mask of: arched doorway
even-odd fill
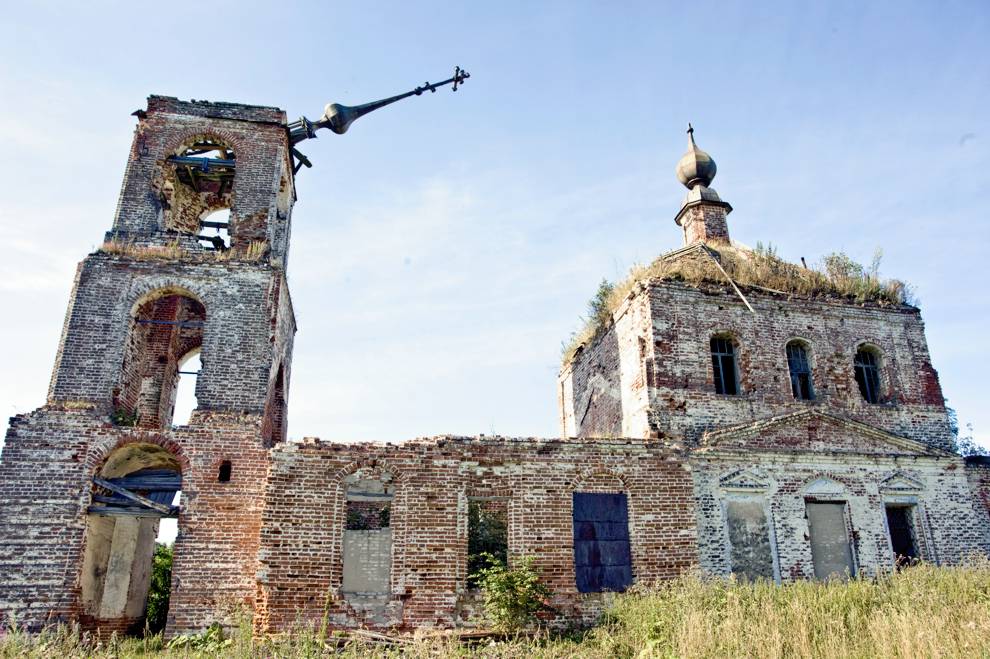
[[[85,551],[81,579],[82,610],[86,626],[108,630],[136,632],[143,628],[152,573],[152,563],[161,519],[178,517],[179,508],[173,503],[181,489],[181,468],[177,457],[160,446],[148,443],[131,443],[112,452],[93,480],[91,505],[88,510]]]

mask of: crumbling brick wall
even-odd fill
[[[253,242],[264,243],[276,263],[283,266],[288,248],[289,219],[295,194],[290,153],[285,126],[285,113],[279,109],[230,103],[186,102],[169,97],[150,96],[147,111],[141,111],[119,199],[113,228],[107,239],[144,244],[179,240],[187,249],[196,250],[193,221],[186,217],[167,226],[164,210],[170,195],[164,187],[170,176],[169,156],[177,155],[197,137],[211,137],[228,146],[236,153],[236,169],[230,216],[232,249],[243,251]],[[196,207],[201,214],[214,206]]]
[[[572,400],[563,402],[563,408],[574,407],[574,426],[565,429],[567,435],[582,436],[584,427],[595,429],[604,424],[614,424],[611,413],[597,419],[591,412],[582,419],[576,408],[587,396],[587,377],[576,376],[591,369],[618,389],[623,401],[649,392],[648,427],[662,436],[696,443],[705,430],[812,407],[831,411],[943,449],[952,449],[953,439],[941,392],[928,350],[919,311],[912,307],[860,306],[839,301],[802,299],[746,290],[754,314],[732,291],[716,287],[704,291],[682,283],[653,281],[641,296],[648,296],[650,320],[624,327],[619,321],[602,340],[623,348],[615,358],[616,349],[590,345],[562,371],[561,380]],[[715,393],[709,341],[716,333],[732,336],[738,347],[737,359],[741,393],[734,396]],[[862,399],[854,376],[853,361],[857,347],[865,342],[881,351],[881,404],[870,404]],[[794,400],[791,390],[785,348],[791,339],[802,339],[809,347],[815,396],[813,401]],[[643,329],[651,335],[647,351],[640,351],[633,341]],[[639,364],[640,373],[618,366],[622,362]],[[614,357],[596,368],[604,353]],[[625,338],[610,336],[617,331],[630,334]]]
[[[614,315],[613,323],[604,329],[600,335],[578,350],[577,356],[562,369],[559,381],[560,421],[563,437],[650,437],[649,420],[650,416],[645,364],[651,364],[652,353],[648,299],[642,295],[632,295]]]
[[[666,446],[634,440],[592,440],[570,441],[487,437],[419,440],[398,445],[345,445],[308,440],[275,448],[265,500],[259,570],[258,628],[265,631],[287,630],[298,624],[319,624],[327,610],[333,625],[376,624],[341,593],[341,539],[345,524],[342,479],[360,468],[392,473],[398,479],[390,513],[393,536],[392,572],[388,616],[375,626],[448,626],[465,621],[458,616],[467,594],[467,520],[469,496],[498,495],[508,500],[508,551],[510,560],[532,555],[547,584],[557,593],[553,604],[569,619],[592,619],[601,609],[602,595],[577,593],[574,574],[571,498],[574,492],[625,492],[628,497],[634,578],[643,583],[675,576],[697,564],[691,480],[682,458]]]

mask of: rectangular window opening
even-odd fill
[[[734,347],[731,340],[726,338],[713,338],[710,343],[711,349],[715,388],[717,394],[734,395],[738,394],[738,382]]]
[[[889,532],[895,565],[899,568],[916,562],[920,556],[918,549],[917,538],[914,523],[914,506],[902,505],[887,505],[885,508]]]
[[[477,571],[489,565],[489,555],[504,565],[508,565],[508,499],[481,498],[468,500],[468,547],[467,564],[468,572],[467,583],[470,588],[476,588],[478,584]]]
[[[573,497],[574,565],[576,586],[579,592],[623,592],[632,584],[632,566],[629,535],[627,498],[625,494],[575,493]]]

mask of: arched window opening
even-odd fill
[[[193,410],[197,407],[196,390],[196,385],[201,367],[200,352],[198,348],[188,354],[179,361],[178,379],[176,389],[174,409],[172,420],[172,426],[188,425]]]
[[[269,400],[263,425],[262,435],[269,447],[284,440],[286,433],[286,408],[284,367],[280,365],[273,385],[269,395]]]
[[[205,309],[201,303],[187,295],[166,293],[150,299],[139,305],[135,311],[123,366],[120,386],[115,393],[115,405],[114,420],[119,424],[162,429],[171,427],[175,406],[181,370],[193,371],[179,368],[181,362],[195,354],[200,361],[198,351],[201,346],[206,316]],[[195,383],[191,389],[195,399]],[[188,406],[188,397],[183,405]]]
[[[161,559],[168,554],[169,566],[162,566],[170,571],[171,552],[156,542],[161,536],[163,520],[176,520],[179,512],[177,504],[181,489],[180,465],[174,455],[157,445],[134,442],[112,453],[93,481],[91,504],[88,508],[85,551],[80,582],[84,614],[96,621],[112,621],[116,627],[123,622],[131,633],[142,632],[146,620],[157,632],[163,627],[170,589],[170,577],[164,577],[153,565],[156,555]]]
[[[813,388],[810,363],[806,346],[801,341],[791,341],[786,346],[786,351],[792,391],[794,398],[800,400],[813,400],[815,397]]]
[[[203,246],[214,251],[226,251],[230,246],[230,208],[207,214],[204,219],[200,220],[200,227],[197,238]]]
[[[861,395],[868,403],[875,404],[879,403],[881,399],[880,392],[880,376],[879,372],[880,360],[878,352],[873,348],[866,346],[862,346],[857,351],[854,361],[855,376]]]
[[[237,156],[231,148],[219,140],[209,137],[201,137],[192,140],[168,157],[159,185],[166,228],[185,233],[198,235],[204,227],[201,223],[210,213],[231,207]],[[210,221],[219,224],[219,219]]]
[[[717,394],[734,395],[739,394],[739,385],[736,352],[735,346],[731,338],[722,336],[723,337],[713,337],[710,342],[711,354],[713,368],[715,389]]]

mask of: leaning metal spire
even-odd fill
[[[452,77],[437,83],[426,82],[421,86],[405,93],[354,107],[333,103],[326,105],[323,116],[317,121],[311,121],[304,116],[287,125],[293,155],[297,161],[293,168],[295,172],[302,166],[312,167],[310,161],[296,149],[295,145],[307,139],[316,138],[316,131],[321,128],[327,128],[337,134],[344,134],[355,120],[368,113],[414,95],[418,96],[427,90],[434,94],[438,88],[452,83],[452,90],[456,92],[459,85],[463,84],[471,75],[457,66]]]

